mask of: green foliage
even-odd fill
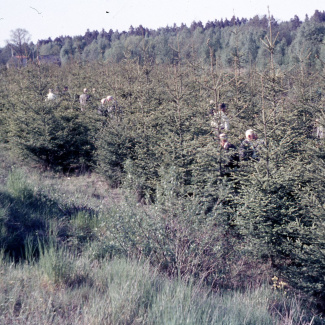
[[[2,280],[0,286],[2,294],[0,298],[0,322],[8,324],[18,322],[30,322],[46,324],[78,324],[83,323],[100,325],[104,323],[121,324],[135,323],[140,324],[243,324],[243,320],[248,324],[262,324],[289,323],[300,325],[315,324],[324,324],[320,318],[306,315],[299,298],[287,298],[266,286],[243,293],[238,292],[214,293],[202,286],[191,282],[185,283],[176,279],[172,280],[161,276],[158,272],[146,263],[127,260],[105,260],[98,264],[91,263],[84,257],[71,254],[67,256],[63,253],[47,252],[40,264],[18,264],[15,268],[9,263],[1,263]],[[68,281],[74,277],[74,281]]]
[[[235,197],[235,204],[236,224],[240,232],[252,243],[251,252],[261,258],[270,258],[276,269],[293,285],[311,296],[317,297],[319,304],[323,304],[324,299],[321,293],[323,286],[322,273],[318,267],[323,268],[323,254],[320,248],[324,244],[321,240],[314,243],[315,229],[322,231],[323,217],[320,213],[316,218],[312,213],[305,195],[324,190],[316,180],[320,171],[316,166],[321,166],[322,157],[310,152],[311,147],[315,149],[315,144],[310,139],[312,135],[313,120],[318,109],[319,102],[313,88],[315,75],[307,74],[305,65],[301,67],[301,73],[295,80],[297,87],[294,101],[285,101],[285,94],[291,91],[285,87],[283,80],[286,75],[276,70],[273,59],[271,54],[270,67],[261,79],[261,110],[255,117],[256,128],[262,136],[263,144],[258,161],[247,165],[242,164],[238,179],[240,183],[240,194]],[[318,264],[316,268],[307,268],[308,262]],[[316,173],[310,173],[308,169],[309,165],[313,165],[312,170]],[[272,39],[269,43],[269,49],[272,50]]]
[[[79,250],[90,241],[96,238],[95,233],[98,226],[98,216],[94,210],[84,206],[77,206],[71,202],[58,202],[56,197],[49,197],[49,194],[31,184],[22,170],[14,170],[8,175],[6,185],[0,188],[0,247],[4,250],[5,254],[17,260],[24,258],[31,261],[38,257],[41,250],[44,253],[45,248],[41,244],[50,242],[54,245],[56,240],[68,243],[69,246]]]
[[[115,63],[119,63],[129,56],[133,59],[138,59],[141,63],[145,60],[142,49],[146,48],[147,53],[151,60],[159,64],[175,64],[180,58],[179,48],[182,52],[181,60],[198,59],[207,64],[210,60],[210,50],[208,44],[212,47],[216,57],[220,58],[224,67],[233,67],[235,57],[239,58],[243,68],[247,69],[253,66],[263,67],[268,61],[265,48],[260,43],[268,33],[269,25],[274,31],[274,36],[279,35],[275,44],[275,58],[277,63],[283,67],[289,63],[293,65],[296,61],[298,52],[304,47],[312,52],[310,59],[310,64],[317,66],[315,55],[319,55],[324,36],[324,14],[316,11],[314,16],[302,23],[297,16],[289,21],[277,22],[273,16],[255,16],[251,19],[231,17],[232,19],[209,21],[204,25],[200,22],[193,22],[189,28],[184,24],[177,26],[161,28],[153,30],[140,26],[136,28],[130,26],[129,32],[121,31],[88,31],[82,36],[61,36],[54,39],[39,40],[37,45],[28,44],[28,31],[21,29],[14,30],[10,45],[0,50],[0,62],[4,64],[12,62],[12,49],[19,55],[27,55],[32,60],[36,60],[37,55],[54,55],[60,58],[62,64],[67,65],[72,62],[93,62],[105,60]]]
[[[313,156],[313,161],[308,161],[305,166],[306,172],[309,182],[301,189],[299,199],[301,203],[301,209],[304,218],[298,218],[292,221],[287,231],[287,235],[290,239],[287,244],[292,256],[292,262],[284,266],[284,272],[294,286],[299,289],[314,297],[319,304],[321,311],[325,305],[325,298],[324,293],[325,283],[322,271],[325,265],[324,252],[324,200],[323,196],[324,186],[324,144],[322,140],[315,148],[311,142],[308,146],[308,154]]]
[[[18,76],[13,73],[10,88],[11,87],[9,105],[15,109],[6,112],[6,117],[8,125],[8,137],[10,137],[10,144],[13,149],[18,151],[24,156],[30,156],[50,167],[60,167],[65,169],[90,166],[93,162],[93,157],[95,134],[97,130],[97,125],[96,116],[88,112],[81,113],[76,105],[69,105],[69,99],[63,96],[62,98],[58,97],[55,101],[46,101],[45,92],[47,91],[48,83],[52,73],[56,73],[51,67],[43,66],[35,67],[31,66]],[[53,86],[55,81],[51,80]]]
[[[13,139],[12,143],[12,147],[21,150],[24,155],[28,154],[43,162],[46,166],[53,167],[59,166],[68,169],[72,166],[89,165],[92,160],[92,155],[95,145],[91,143],[92,139],[91,129],[84,123],[84,119],[75,112],[65,112],[59,111],[52,107],[52,104],[43,104],[39,107],[34,106],[31,111],[21,114],[17,113],[11,117],[11,130],[10,135]]]
[[[120,202],[119,207],[112,207],[99,218],[100,227],[97,234],[103,242],[102,246],[96,245],[91,247],[91,256],[100,256],[104,253],[110,256],[132,256],[147,259],[161,270],[171,275],[187,279],[192,278],[218,288],[240,288],[244,277],[246,281],[255,282],[261,275],[263,267],[257,273],[249,269],[249,265],[254,262],[246,258],[244,251],[235,251],[239,243],[227,222],[227,214],[223,209],[221,204],[208,216],[204,215],[201,203],[197,200],[179,201],[175,192],[175,184],[168,182],[164,190],[166,201],[160,201],[152,208],[144,209],[129,199],[124,202]]]
[[[50,223],[57,240],[81,251],[87,246],[93,260],[111,256],[125,256],[144,257],[170,275],[199,280],[219,288],[238,288],[248,277],[251,284],[261,275],[250,270],[265,267],[270,260],[274,272],[280,274],[290,285],[323,303],[323,244],[323,183],[324,166],[323,139],[315,139],[315,119],[323,116],[324,77],[321,70],[314,70],[316,49],[305,48],[302,29],[288,52],[285,43],[280,37],[282,31],[273,20],[267,35],[265,20],[257,17],[250,26],[223,27],[222,32],[214,36],[211,29],[207,40],[203,27],[193,25],[190,29],[184,28],[178,35],[175,29],[171,38],[161,32],[158,45],[139,34],[128,36],[110,35],[115,44],[89,37],[86,45],[80,40],[67,40],[61,53],[68,62],[73,56],[76,60],[62,68],[49,65],[31,66],[17,70],[2,71],[1,94],[7,94],[0,100],[1,137],[13,150],[42,162],[45,166],[66,171],[92,166],[109,181],[109,185],[137,196],[138,205],[130,199],[120,200],[121,206],[112,206],[106,211],[87,207],[87,202],[58,209],[60,218]],[[220,146],[218,136],[211,131],[208,104],[210,100],[227,103],[231,129],[227,131],[229,139],[238,147],[246,129],[255,128],[259,137],[259,158],[255,161],[241,161],[238,168],[227,167],[228,155]],[[35,239],[30,230],[38,227],[28,224],[24,215],[35,217],[29,206],[39,194],[11,184],[11,190],[3,189],[1,212],[3,246],[9,247],[5,234],[9,232],[21,247]],[[104,117],[97,114],[98,101],[108,95],[113,95],[121,110]],[[97,88],[82,112],[77,97],[84,87]],[[82,48],[85,54],[103,56],[97,63],[84,64],[80,58]],[[49,88],[59,95],[56,101],[44,101]],[[17,233],[8,226],[11,217],[19,225]],[[119,64],[104,62],[114,54]],[[186,41],[188,35],[197,46],[189,47]],[[68,92],[61,93],[62,85],[68,85]],[[23,208],[15,212],[12,202]],[[54,212],[59,204],[57,199],[53,205]],[[262,28],[258,33],[253,27],[258,25]],[[248,41],[252,48],[243,50]],[[155,59],[165,63],[158,66]],[[249,60],[255,56],[258,63]],[[278,27],[279,34],[272,31]],[[286,58],[293,53],[295,58]]]
[[[73,270],[74,266],[72,262],[72,259],[68,251],[63,248],[58,248],[55,244],[51,243],[49,245],[44,247],[42,244],[39,244],[40,252],[39,262],[39,266],[42,270],[49,281],[53,282],[54,284],[63,283],[67,283],[72,280],[71,278],[73,275]]]
[[[61,50],[59,46],[59,45],[56,44],[52,42],[45,44],[40,47],[39,52],[40,55],[59,55]]]
[[[45,236],[47,229],[47,222],[54,214],[57,218],[61,215],[59,209],[53,201],[44,196],[36,194],[27,182],[25,177],[22,172],[14,171],[8,177],[7,185],[0,193],[0,246],[5,249],[5,252],[16,258],[23,256],[27,242],[33,246],[37,244],[37,239]]]
[[[76,213],[70,217],[69,223],[70,227],[68,236],[70,236],[69,245],[81,243],[77,246],[82,246],[82,244],[86,243],[95,239],[95,233],[98,226],[98,216],[90,211],[80,210],[82,211],[76,211]],[[73,240],[77,242],[73,244]]]
[[[122,182],[122,174],[124,170],[124,165],[127,159],[131,159],[135,156],[133,155],[135,139],[132,133],[132,127],[123,121],[119,121],[115,119],[107,120],[107,123],[98,135],[97,148],[97,152],[98,170],[109,180],[111,184],[116,186]]]
[[[76,323],[82,322],[100,324],[109,319],[115,322],[164,323],[169,322],[178,324],[187,320],[195,323],[222,324],[226,321],[240,325],[245,318],[253,324],[262,324],[288,322],[304,325],[312,322],[312,309],[308,310],[309,304],[301,302],[291,291],[272,290],[271,283],[259,286],[269,271],[268,264],[262,264],[260,260],[251,259],[248,254],[251,237],[245,239],[234,232],[234,220],[229,220],[228,201],[219,201],[212,214],[203,213],[203,204],[196,199],[180,200],[177,174],[172,169],[168,172],[161,172],[162,180],[159,193],[163,192],[156,204],[142,205],[132,200],[130,192],[120,192],[115,202],[107,200],[118,192],[109,189],[105,197],[97,198],[97,202],[91,202],[89,194],[94,192],[90,186],[84,187],[80,207],[75,196],[66,197],[66,186],[75,181],[79,192],[82,188],[79,177],[64,178],[54,174],[49,184],[50,174],[40,174],[39,185],[32,174],[25,174],[33,191],[27,190],[28,186],[21,185],[22,174],[14,173],[10,176],[4,192],[22,199],[21,206],[26,208],[36,196],[39,205],[33,204],[35,214],[39,211],[47,212],[48,226],[38,232],[38,239],[34,237],[35,229],[25,237],[25,255],[28,263],[13,263],[9,260],[0,263],[1,280],[0,285],[0,322],[9,323],[25,320],[51,324]],[[125,258],[131,256],[146,263],[125,262]],[[101,205],[96,215],[89,205]],[[315,316],[313,320],[315,324],[323,324],[323,319]],[[17,205],[18,200],[10,202],[10,206]],[[169,278],[164,278],[162,272],[169,274]],[[71,202],[67,207],[63,202]],[[210,289],[215,287],[217,294]],[[5,255],[3,249],[0,256]]]

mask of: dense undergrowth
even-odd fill
[[[2,147],[1,156],[1,232],[2,259],[0,289],[2,293],[0,300],[0,321],[5,324],[45,323],[54,324],[244,324],[323,324],[321,317],[317,316],[308,300],[274,278],[269,264],[254,261],[245,252],[244,243],[226,235],[225,229],[219,229],[209,220],[193,220],[195,203],[191,207],[180,206],[175,210],[176,201],[170,207],[157,204],[143,205],[136,202],[135,193],[106,188],[97,174],[66,176],[51,172],[40,173],[36,170],[19,164],[18,160],[12,161],[6,148]],[[95,194],[89,184],[99,188]],[[170,214],[179,216],[176,221]]]

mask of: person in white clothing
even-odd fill
[[[56,99],[58,97],[53,93],[52,89],[49,89],[49,93],[47,95],[46,101],[51,101]]]
[[[325,137],[325,132],[323,123],[319,120],[321,119],[316,119],[316,137],[319,139],[324,139]]]
[[[79,98],[81,110],[82,112],[85,109],[87,105],[87,101],[90,99],[90,95],[88,94],[88,90],[89,89],[85,88],[84,87],[83,94],[81,94]]]
[[[214,111],[213,113],[213,117],[211,122],[211,126],[214,130],[214,131],[218,133],[218,134],[226,132],[230,130],[230,126],[229,119],[226,114],[226,105],[223,103],[222,103],[218,105],[218,111]]]

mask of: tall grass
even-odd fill
[[[69,255],[69,260],[53,261],[62,258],[63,251],[54,252],[52,247],[51,252],[41,256],[40,263],[18,264],[4,263],[1,267],[2,275],[0,285],[0,324],[142,324],[232,324],[236,325],[249,324],[259,325],[276,324],[316,324],[302,312],[299,301],[295,299],[286,299],[286,307],[269,285],[252,290],[248,290],[244,293],[237,292],[215,293],[197,284],[167,279],[146,263],[141,263],[123,259],[113,260],[103,260],[99,263],[89,263],[85,257],[74,255]],[[57,272],[59,277],[49,276],[49,266],[57,265],[58,262],[61,266],[66,263],[75,266],[62,278],[62,272],[55,268],[50,272]],[[83,281],[72,281],[79,277]],[[277,300],[278,306],[274,305]],[[287,312],[283,313],[285,307]]]

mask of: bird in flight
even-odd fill
[[[109,11],[106,11],[106,13],[109,13]]]
[[[43,14],[40,12],[35,8],[30,6],[31,9],[35,10],[38,14]]]

